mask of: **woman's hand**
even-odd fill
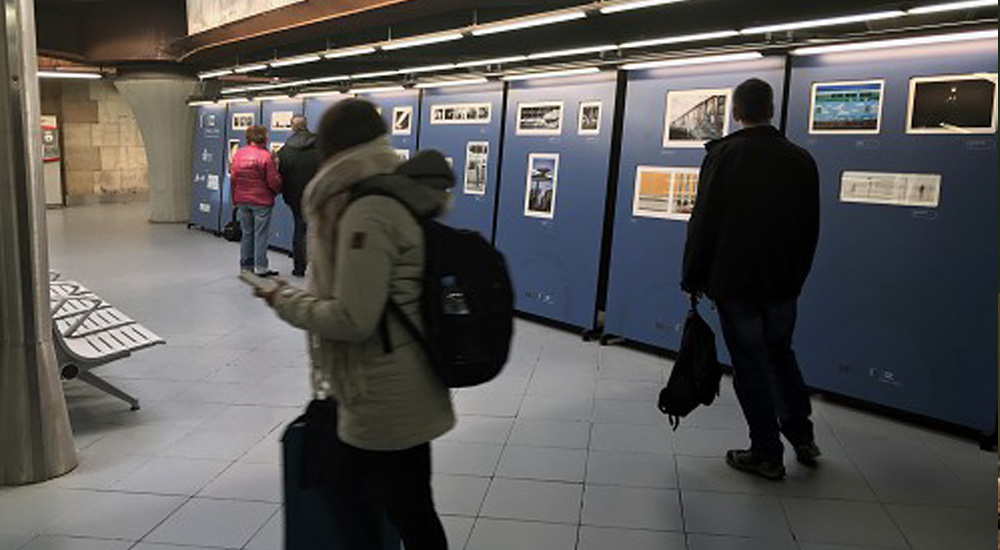
[[[287,280],[279,279],[274,279],[275,285],[269,288],[254,287],[254,295],[266,301],[269,306],[274,306],[274,302],[278,294],[288,286]]]

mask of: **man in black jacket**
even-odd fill
[[[766,83],[755,78],[739,86],[733,96],[733,113],[744,129],[707,145],[708,153],[702,167],[697,202],[689,225],[682,288],[696,298],[704,294],[716,303],[735,373],[734,386],[750,430],[751,450],[729,451],[726,461],[735,469],[775,480],[784,478],[782,434],[790,441],[801,463],[812,466],[821,454],[814,440],[809,396],[792,347],[797,311],[797,302],[813,262],[819,235],[819,174],[811,154],[789,142],[771,123],[774,115],[774,90]]]
[[[285,143],[278,153],[279,169],[282,178],[284,200],[293,213],[295,224],[293,240],[293,255],[294,265],[292,274],[296,277],[304,277],[307,265],[306,246],[306,226],[302,210],[302,198],[306,187],[317,173],[319,162],[316,147],[316,136],[308,130],[308,122],[305,117],[297,116],[292,119],[293,134]]]

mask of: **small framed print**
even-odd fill
[[[392,128],[392,134],[399,136],[408,136],[412,134],[413,118],[413,106],[405,106],[403,107],[397,107],[393,109]]]
[[[700,169],[687,167],[668,167],[638,166],[636,175],[633,205],[633,216],[678,221],[689,221],[697,199]]]
[[[598,101],[586,102],[580,104],[578,126],[578,135],[585,136],[595,136],[600,134],[601,129],[602,107],[602,102]]]
[[[241,113],[232,113],[232,131],[245,131],[255,124],[255,113],[249,112],[245,112]]]
[[[702,148],[707,142],[725,137],[729,132],[731,115],[732,89],[707,89],[705,90],[681,90],[668,92],[664,140],[663,148]]]
[[[531,154],[529,156],[526,187],[525,212],[526,217],[545,219],[550,220],[554,219],[558,179],[559,154]]]
[[[395,152],[400,160],[400,161],[405,162],[410,159],[410,153],[409,149],[394,149]]]
[[[538,103],[524,103],[518,104],[516,134],[524,136],[558,136],[562,134],[563,113],[564,107],[563,102],[542,102]]]
[[[274,131],[290,131],[292,127],[292,121],[296,113],[289,111],[275,111],[271,115],[270,129]]]
[[[911,78],[907,122],[907,134],[933,134],[952,135],[975,134],[992,134],[997,132],[997,102],[998,96],[997,83],[998,73],[978,73],[965,75],[926,77]]]
[[[432,105],[431,110],[430,123],[433,125],[462,125],[489,124],[492,119],[492,105],[488,103],[480,104],[450,104]]]
[[[884,88],[884,80],[870,80],[868,81],[817,83],[813,84],[812,92],[809,133],[816,135],[876,135],[880,133],[883,108]]]

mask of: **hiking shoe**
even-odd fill
[[[785,479],[786,471],[784,465],[779,462],[772,462],[755,457],[751,451],[745,450],[734,450],[728,452],[726,458],[727,464],[731,467],[739,471],[757,476],[774,481],[779,481]]]
[[[822,456],[822,452],[814,442],[801,445],[795,446],[795,452],[798,462],[803,465],[809,467],[816,467],[818,464],[818,458]]]

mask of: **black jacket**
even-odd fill
[[[318,153],[316,149],[316,136],[309,132],[299,132],[292,135],[278,152],[279,164],[279,171],[282,178],[284,199],[296,217],[301,218],[301,205],[304,192],[307,186],[316,175],[319,165]]]
[[[760,304],[768,304],[798,298],[812,266],[819,235],[819,177],[816,163],[809,153],[790,142],[775,128],[768,126],[745,129],[707,145],[708,153],[702,167],[697,202],[689,225],[683,272],[682,288],[689,292],[702,292],[715,301]]]

